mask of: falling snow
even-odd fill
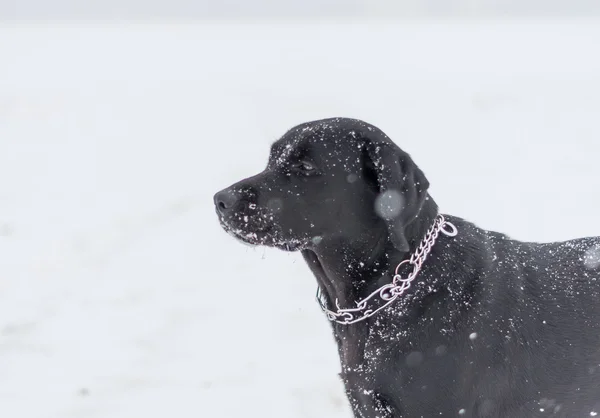
[[[398,191],[394,190],[388,190],[378,195],[375,201],[375,211],[382,219],[389,220],[398,217],[402,210],[404,206],[404,201],[402,195]]]
[[[587,250],[585,252],[583,259],[584,264],[586,268],[591,270],[600,267],[600,245],[593,245]]]

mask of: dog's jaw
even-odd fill
[[[266,225],[259,229],[234,227],[219,214],[219,221],[222,228],[230,235],[246,245],[255,246],[264,246],[276,248],[288,252],[294,252],[308,248],[313,241],[310,239],[288,239],[282,238],[279,230],[273,225]]]

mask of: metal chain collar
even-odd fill
[[[366,319],[372,316],[392,303],[409,289],[413,280],[415,279],[438,237],[440,232],[447,236],[452,237],[457,236],[457,228],[451,223],[445,220],[443,216],[439,215],[432,226],[427,232],[416,251],[412,254],[410,258],[403,261],[397,265],[392,282],[381,287],[357,303],[355,308],[340,308],[338,300],[335,301],[336,311],[329,310],[326,306],[326,301],[319,286],[317,289],[317,293],[316,297],[321,309],[326,313],[328,320],[347,325],[355,323]],[[402,278],[398,272],[400,267],[405,264],[409,264],[413,266],[413,270],[406,278]],[[372,299],[379,299],[386,303],[376,308],[367,306]]]

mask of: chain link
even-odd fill
[[[392,282],[381,287],[360,301],[356,303],[356,308],[340,308],[338,300],[335,301],[336,311],[332,311],[326,307],[326,301],[319,286],[317,292],[316,298],[321,308],[329,320],[346,325],[355,323],[366,319],[372,316],[392,303],[399,297],[403,295],[410,287],[412,282],[416,277],[435,243],[440,233],[452,237],[457,236],[457,228],[451,223],[445,220],[443,216],[439,215],[432,226],[428,231],[416,250],[409,259],[405,260],[398,264],[395,270]],[[413,266],[412,270],[406,278],[401,277],[398,270],[405,264],[409,264]],[[382,306],[376,307],[368,307],[369,302],[373,299],[375,300],[380,299],[385,302]]]

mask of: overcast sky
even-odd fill
[[[120,19],[151,19],[172,18],[195,19],[230,18],[307,17],[312,17],[411,16],[600,16],[600,0],[297,0],[293,1],[289,0],[0,0],[0,20],[23,20]]]

